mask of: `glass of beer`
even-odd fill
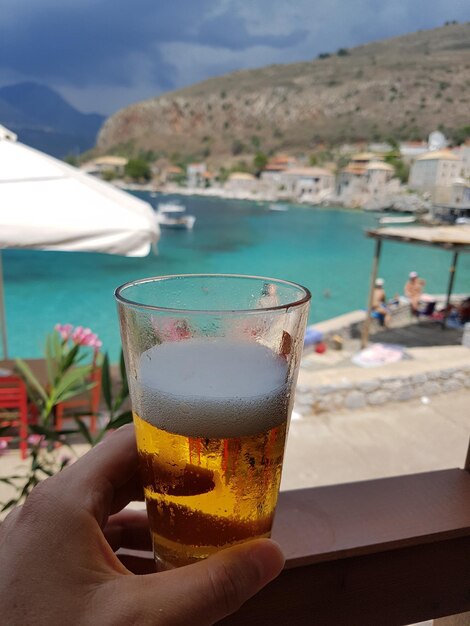
[[[237,275],[174,275],[137,280],[123,285],[116,290],[123,347],[127,370],[142,478],[157,569],[168,569],[198,561],[221,549],[250,539],[270,536],[280,483],[285,444],[311,296],[308,290],[294,283],[276,279]]]

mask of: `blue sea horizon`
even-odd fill
[[[310,324],[356,309],[365,308],[373,253],[373,241],[364,236],[364,231],[377,225],[376,215],[356,211],[292,206],[285,212],[269,212],[268,204],[192,196],[178,198],[197,219],[193,231],[163,231],[158,246],[159,254],[141,258],[130,258],[101,254],[4,250],[3,257],[8,344],[10,357],[34,358],[42,356],[45,337],[58,322],[89,327],[98,334],[112,361],[117,361],[120,348],[119,328],[114,297],[114,289],[122,283],[138,278],[178,273],[230,273],[260,275],[291,280],[305,285],[312,293]],[[409,272],[415,269],[426,281],[426,292],[445,293],[451,256],[448,252],[424,247],[385,242],[379,272],[384,279],[387,296],[401,294]],[[469,291],[470,255],[460,255],[454,287],[455,292]],[[166,196],[152,198],[146,192],[138,195],[152,203],[177,198]]]

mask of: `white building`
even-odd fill
[[[310,202],[313,203],[328,199],[334,193],[335,183],[335,177],[333,173],[327,169],[316,167],[294,167],[279,173],[277,181],[285,195],[300,201]]]
[[[467,140],[467,142],[461,145],[459,151],[460,149],[460,158],[463,164],[463,168],[462,177],[470,179],[470,140]]]
[[[420,192],[429,194],[429,199],[436,204],[449,204],[452,197],[452,187],[455,180],[461,176],[463,168],[463,163],[457,155],[446,149],[430,152],[416,158],[411,167],[409,181],[409,187]]]
[[[124,176],[124,169],[128,161],[128,158],[111,155],[106,155],[84,163],[80,168],[84,171],[89,174],[100,176],[105,172],[113,172],[118,177]]]
[[[187,167],[187,186],[191,188],[204,187],[206,182],[207,167],[205,163],[190,163]]]
[[[224,186],[226,190],[235,195],[242,197],[252,195],[258,191],[259,183],[258,179],[250,173],[240,172],[233,172],[229,177]]]
[[[456,208],[470,210],[470,181],[462,178],[458,178],[454,180],[452,187],[451,206]]]

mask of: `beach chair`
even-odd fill
[[[9,441],[13,438],[10,436],[3,436],[3,432],[9,432],[10,429],[18,429],[20,454],[23,461],[27,455],[28,419],[28,404],[27,389],[23,380],[17,376],[8,376],[6,377],[0,377],[0,439]]]
[[[93,370],[89,378],[89,382],[95,384],[91,389],[79,395],[56,405],[55,410],[55,424],[58,431],[62,430],[63,424],[63,420],[68,417],[72,416],[88,418],[90,422],[90,433],[96,433],[96,418],[97,418],[101,394],[101,367],[96,366]]]

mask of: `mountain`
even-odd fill
[[[252,153],[258,149],[265,151],[310,151],[322,143],[333,144],[353,140],[408,139],[424,138],[435,128],[456,129],[470,123],[470,23],[450,25],[322,55],[316,60],[236,72],[213,79],[127,107],[107,119],[99,134],[97,147],[100,152],[116,150],[151,150],[168,155],[177,153],[202,157]]]
[[[63,157],[72,153],[82,152],[94,146],[97,134],[105,118],[97,114],[85,114],[80,112],[63,99],[58,93],[46,86],[34,83],[26,82],[8,86],[0,87],[0,123],[18,134],[19,140],[54,156]]]

